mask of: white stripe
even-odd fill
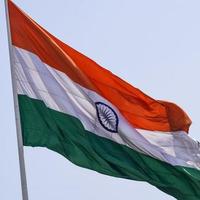
[[[166,133],[141,130],[137,130],[129,124],[126,120],[120,113],[117,108],[105,99],[96,93],[90,90],[85,88],[74,82],[65,74],[49,66],[41,61],[39,57],[28,51],[15,47],[13,47],[16,62],[15,67],[16,73],[18,94],[22,94],[37,99],[41,100],[50,108],[73,116],[79,118],[84,125],[85,129],[95,134],[109,139],[120,144],[122,144],[140,152],[171,164],[172,165],[177,165],[191,167],[200,169],[200,152],[198,143],[190,138],[185,132]],[[104,102],[115,110],[119,118],[119,124],[118,133],[112,133],[103,128],[99,122],[96,111],[95,102]]]

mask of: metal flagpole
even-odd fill
[[[9,18],[8,4],[8,0],[4,0],[5,6],[7,29],[8,40],[9,48],[10,64],[12,83],[13,96],[14,104],[15,115],[16,125],[16,129],[18,148],[19,163],[20,169],[21,186],[22,192],[22,196],[23,200],[28,200],[28,193],[26,177],[25,166],[24,157],[23,144],[20,119],[19,109],[17,92],[16,87],[16,82],[14,66],[14,59],[12,49],[11,36]]]

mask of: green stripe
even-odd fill
[[[61,154],[76,165],[97,171],[98,172],[109,175],[133,180],[146,181],[163,191],[181,200],[200,200],[200,171],[191,168],[181,167],[175,167],[146,155],[137,152],[123,145],[118,144],[112,141],[94,134],[84,129],[84,128],[80,120],[72,116],[47,108],[42,101],[32,99],[26,96],[19,95],[19,103],[24,146],[34,146],[46,147]]]

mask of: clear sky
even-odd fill
[[[184,108],[193,121],[190,131],[190,136],[200,141],[200,120],[199,116],[200,106],[200,94],[199,90],[200,80],[200,28],[199,24],[200,14],[199,10],[200,6],[200,0],[139,0],[100,0],[59,0],[55,1],[43,0],[28,1],[24,0],[14,0],[15,3],[46,29],[60,39],[83,53],[154,98],[172,101]],[[116,200],[127,199],[138,199],[170,200],[174,199],[146,183],[120,179],[107,176],[85,169],[77,167],[55,152],[40,148],[25,147],[25,157],[29,196],[30,200],[53,200],[57,199],[92,200],[112,199]],[[21,200],[18,159],[14,120],[13,104],[10,75],[6,29],[4,7],[3,0],[0,0],[0,11],[0,92],[0,120],[1,124],[0,155],[0,200]]]

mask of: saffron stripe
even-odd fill
[[[102,68],[98,64],[60,41],[45,30],[14,5],[12,1],[8,1],[12,41],[13,45],[29,51],[39,56],[42,61],[52,67],[66,74],[70,79],[88,89],[92,90],[105,98],[118,108],[123,115],[134,127],[147,130],[168,131],[166,132],[183,130],[187,132],[191,122],[189,118],[183,110],[176,105],[168,102],[158,101],[155,100],[116,76],[107,70]]]

